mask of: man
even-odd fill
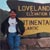
[[[11,50],[21,50],[19,49],[20,43],[20,35],[23,35],[25,28],[24,30],[24,25],[22,21],[20,21],[17,17],[16,11],[12,9],[9,13],[9,17],[1,24],[1,31],[3,34],[3,35],[7,34],[7,41],[9,45],[10,49]]]

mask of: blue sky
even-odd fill
[[[10,11],[10,10],[6,2],[8,0],[0,0],[0,9],[1,9],[5,10]]]
[[[10,10],[6,2],[8,0],[0,0],[0,9],[1,9],[5,10],[10,11]],[[18,1],[22,1],[33,2],[44,3],[50,3],[50,0],[20,0]]]

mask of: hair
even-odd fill
[[[9,13],[11,13],[13,10],[16,14],[16,10],[12,9],[11,9]]]

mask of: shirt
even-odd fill
[[[16,29],[16,25],[17,23],[16,18],[12,19],[13,18],[9,18],[8,22],[10,26],[8,28],[8,32],[13,33],[17,31]]]

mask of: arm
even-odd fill
[[[4,35],[5,35],[5,31],[6,23],[8,19],[7,17],[1,24],[1,31],[3,34]]]
[[[18,31],[22,36],[25,30],[24,25],[24,23],[22,21],[20,21],[18,27]]]
[[[4,22],[2,23],[1,24],[1,31],[3,34],[4,36],[5,34],[5,28],[4,30],[5,26]]]

